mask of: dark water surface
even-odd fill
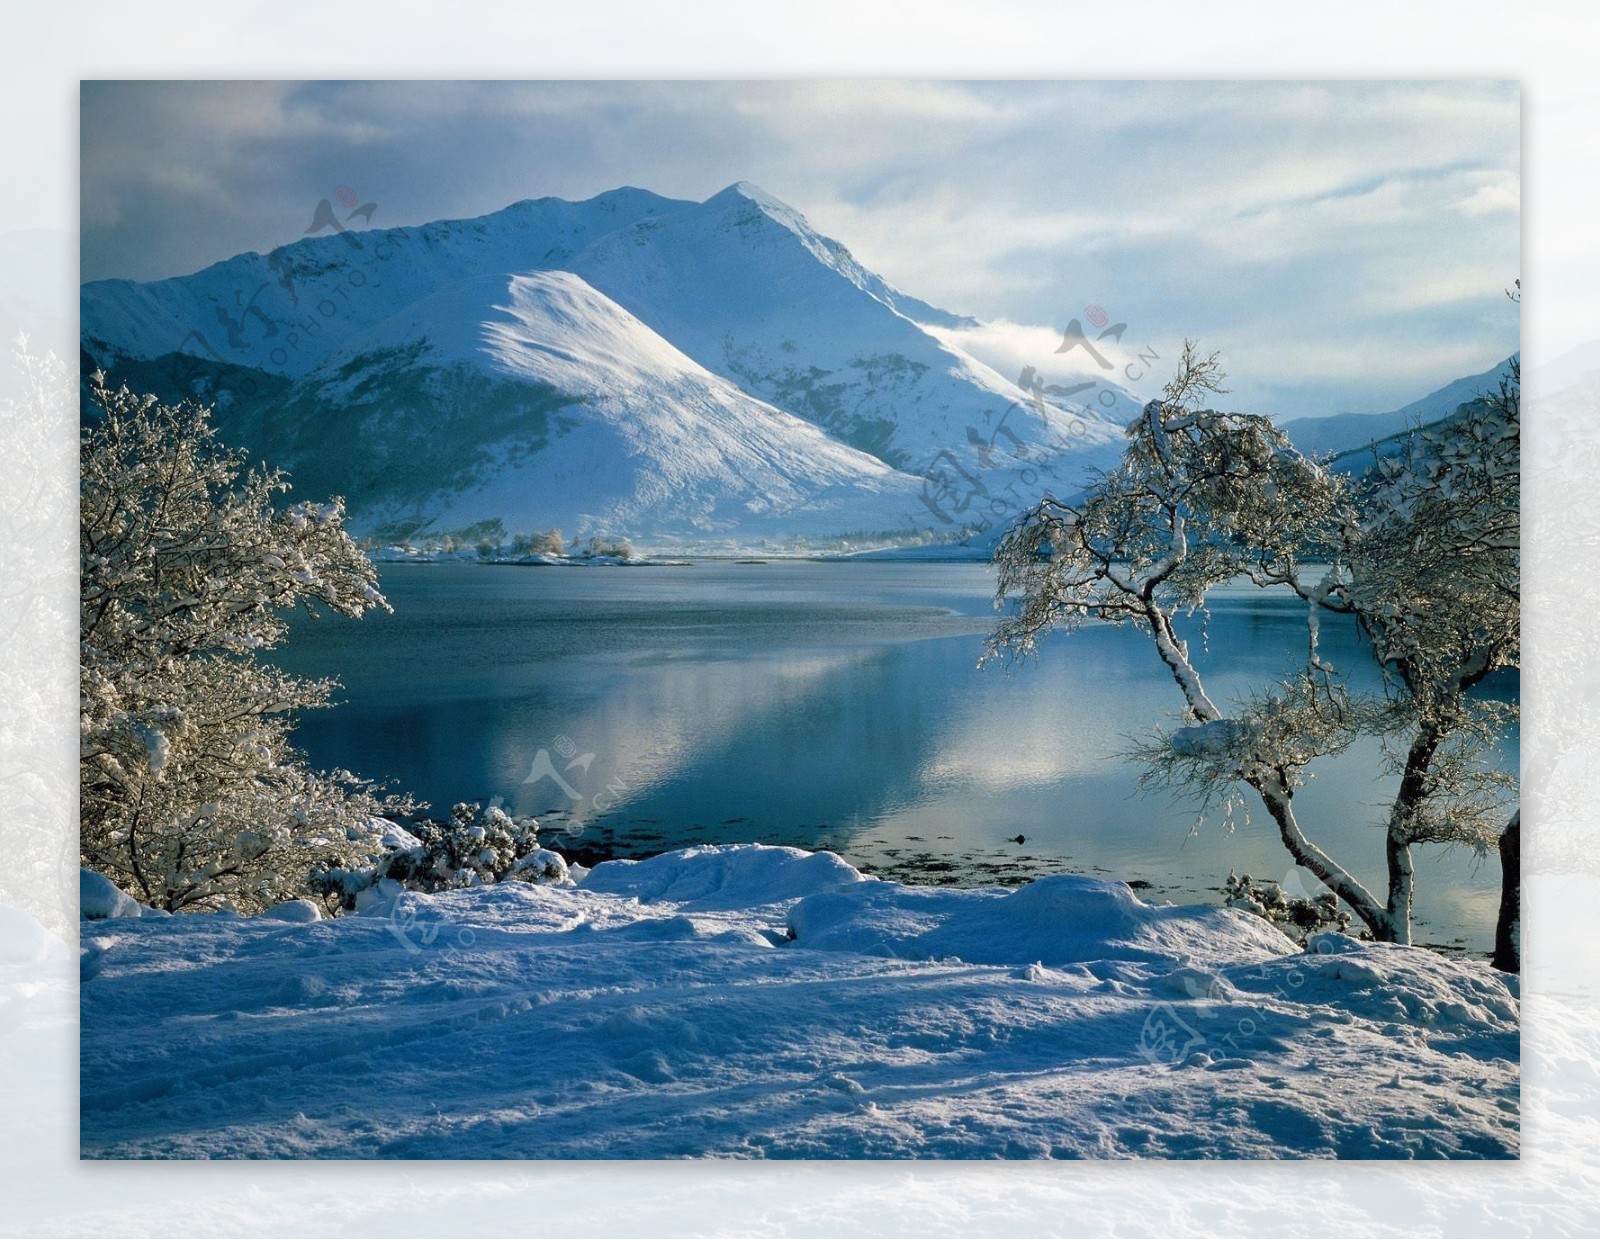
[[[339,707],[306,715],[297,734],[314,763],[392,780],[436,806],[493,798],[542,820],[544,841],[636,855],[691,843],[757,841],[833,849],[863,868],[917,882],[1009,883],[1061,869],[1149,883],[1159,898],[1212,900],[1229,870],[1293,882],[1289,861],[1263,811],[1229,830],[1213,819],[1197,826],[1194,806],[1136,791],[1137,767],[1119,758],[1130,736],[1174,719],[1182,701],[1146,637],[1101,625],[1048,639],[1036,660],[976,669],[991,611],[992,569],[980,564],[700,561],[686,567],[597,568],[382,565],[382,585],[396,612],[359,621],[298,621],[279,662],[297,672],[340,677]],[[1197,622],[1190,634],[1213,698],[1221,701],[1292,667],[1304,648],[1304,609],[1293,600],[1243,587],[1216,595],[1204,649]],[[1296,800],[1308,832],[1369,884],[1382,886],[1382,809],[1395,780],[1376,776],[1377,746],[1368,745],[1326,764]],[[1464,851],[1425,848],[1418,859],[1417,940],[1489,949],[1499,868]],[[1324,651],[1341,668],[1367,670],[1352,630],[1325,622]]]

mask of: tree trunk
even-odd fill
[[[1500,838],[1498,846],[1502,870],[1501,898],[1496,928],[1494,953],[1491,962],[1494,968],[1509,972],[1520,972],[1520,810],[1512,816]]]
[[[1291,785],[1283,771],[1264,768],[1242,778],[1257,792],[1279,829],[1282,841],[1296,863],[1309,871],[1352,909],[1378,941],[1396,941],[1395,923],[1388,910],[1349,872],[1314,844],[1302,831],[1293,810]],[[1223,717],[1204,689],[1198,673],[1188,659],[1186,646],[1179,638],[1167,614],[1145,598],[1145,616],[1159,654],[1176,681],[1195,718],[1208,723]],[[1409,942],[1409,902],[1404,929]]]
[[[1386,853],[1389,877],[1389,888],[1387,909],[1392,935],[1391,941],[1409,945],[1411,940],[1410,931],[1412,905],[1414,890],[1414,871],[1411,844],[1400,834],[1392,828],[1386,838]]]
[[[1395,926],[1387,911],[1364,886],[1305,836],[1294,814],[1291,795],[1280,782],[1262,778],[1250,780],[1280,830],[1280,837],[1296,863],[1309,871],[1351,909],[1368,928],[1378,941],[1395,941]]]
[[[1399,789],[1390,812],[1386,836],[1386,854],[1389,878],[1388,917],[1393,932],[1389,940],[1409,945],[1411,913],[1414,890],[1414,871],[1411,845],[1418,808],[1427,798],[1429,771],[1442,737],[1441,728],[1429,722],[1421,728],[1409,747]]]

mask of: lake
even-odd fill
[[[1298,877],[1263,810],[1229,827],[1165,793],[1140,794],[1137,765],[1121,757],[1132,735],[1175,722],[1182,700],[1146,637],[1102,624],[1048,638],[1036,659],[977,668],[992,612],[993,570],[982,564],[864,561],[698,561],[683,567],[591,568],[381,564],[382,587],[396,611],[359,620],[299,620],[277,661],[296,673],[339,676],[338,707],[305,714],[296,736],[314,763],[390,780],[442,810],[461,800],[491,801],[539,818],[549,846],[634,856],[690,844],[758,841],[834,850],[867,871],[908,881],[1016,884],[1041,873],[1069,871],[1149,884],[1146,898],[1213,901],[1230,870],[1296,884]],[[1203,634],[1197,616],[1187,631],[1216,701],[1291,669],[1304,650],[1304,607],[1292,599],[1242,586],[1217,592]],[[1380,777],[1375,742],[1321,765],[1296,802],[1308,833],[1375,890],[1383,888],[1383,809],[1397,781]],[[1419,848],[1415,940],[1487,952],[1498,898],[1499,864],[1461,849]],[[1366,688],[1378,683],[1350,625],[1324,623],[1324,653]],[[1514,770],[1516,737],[1499,755]],[[1492,691],[1515,694],[1511,678]]]

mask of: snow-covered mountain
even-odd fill
[[[519,529],[563,528],[571,535],[626,533],[657,544],[692,545],[722,538],[835,538],[852,531],[903,531],[915,521],[921,483],[713,375],[571,272],[481,276],[448,285],[341,345],[294,385],[283,406],[262,417],[252,436],[312,493],[339,492],[376,528],[461,530],[494,523]]]
[[[1123,393],[1108,415],[1063,407],[1017,385],[926,331],[971,323],[895,290],[784,204],[743,183],[696,204],[625,188],[577,204],[549,198],[517,204],[479,219],[312,237],[264,255],[249,252],[185,277],[146,283],[99,281],[82,286],[83,360],[136,387],[215,399],[224,437],[293,470],[302,489],[347,494],[356,529],[450,532],[497,519],[506,530],[548,528],[673,540],[904,535],[924,530],[944,539],[1008,516],[1044,490],[1067,491],[1121,447],[1121,422],[1138,404]]]
[[[692,209],[637,222],[602,239],[572,260],[572,268],[710,369],[898,468],[916,471],[952,449],[969,469],[986,474],[1019,452],[1060,456],[1063,443],[1083,447],[1121,441],[1122,424],[1097,417],[1077,418],[1045,401],[1034,405],[1015,383],[924,331],[922,323],[948,328],[972,323],[910,298],[860,266],[843,246],[814,232],[799,213],[749,185],[740,182]],[[1131,419],[1139,407],[1130,397],[1122,412]]]
[[[1508,378],[1518,355],[1513,355],[1488,371],[1456,380],[1396,410],[1378,413],[1346,413],[1286,420],[1281,427],[1301,452],[1318,455],[1344,452],[1362,448],[1406,430],[1447,417],[1463,405],[1498,391],[1503,378]]]
[[[144,283],[107,279],[83,284],[80,294],[82,342],[91,355],[111,363],[120,358],[152,359],[176,353],[292,378],[305,374],[343,342],[445,286],[477,276],[561,268],[596,239],[633,222],[694,205],[624,187],[578,204],[552,198],[522,201],[479,219],[442,221],[416,227],[355,231],[306,238],[264,254],[249,251],[189,275]]]

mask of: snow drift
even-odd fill
[[[916,889],[864,878],[833,855],[744,845],[686,850],[639,863],[602,863],[578,885],[512,883],[430,896],[406,893],[374,913],[309,923],[207,916],[99,921],[84,951],[81,1150],[86,1157],[1131,1157],[1514,1157],[1518,1149],[1518,1004],[1515,979],[1428,952],[1322,935],[1304,952],[1260,921],[1233,910],[1147,906],[1123,885],[1062,876],[1014,891]]]

